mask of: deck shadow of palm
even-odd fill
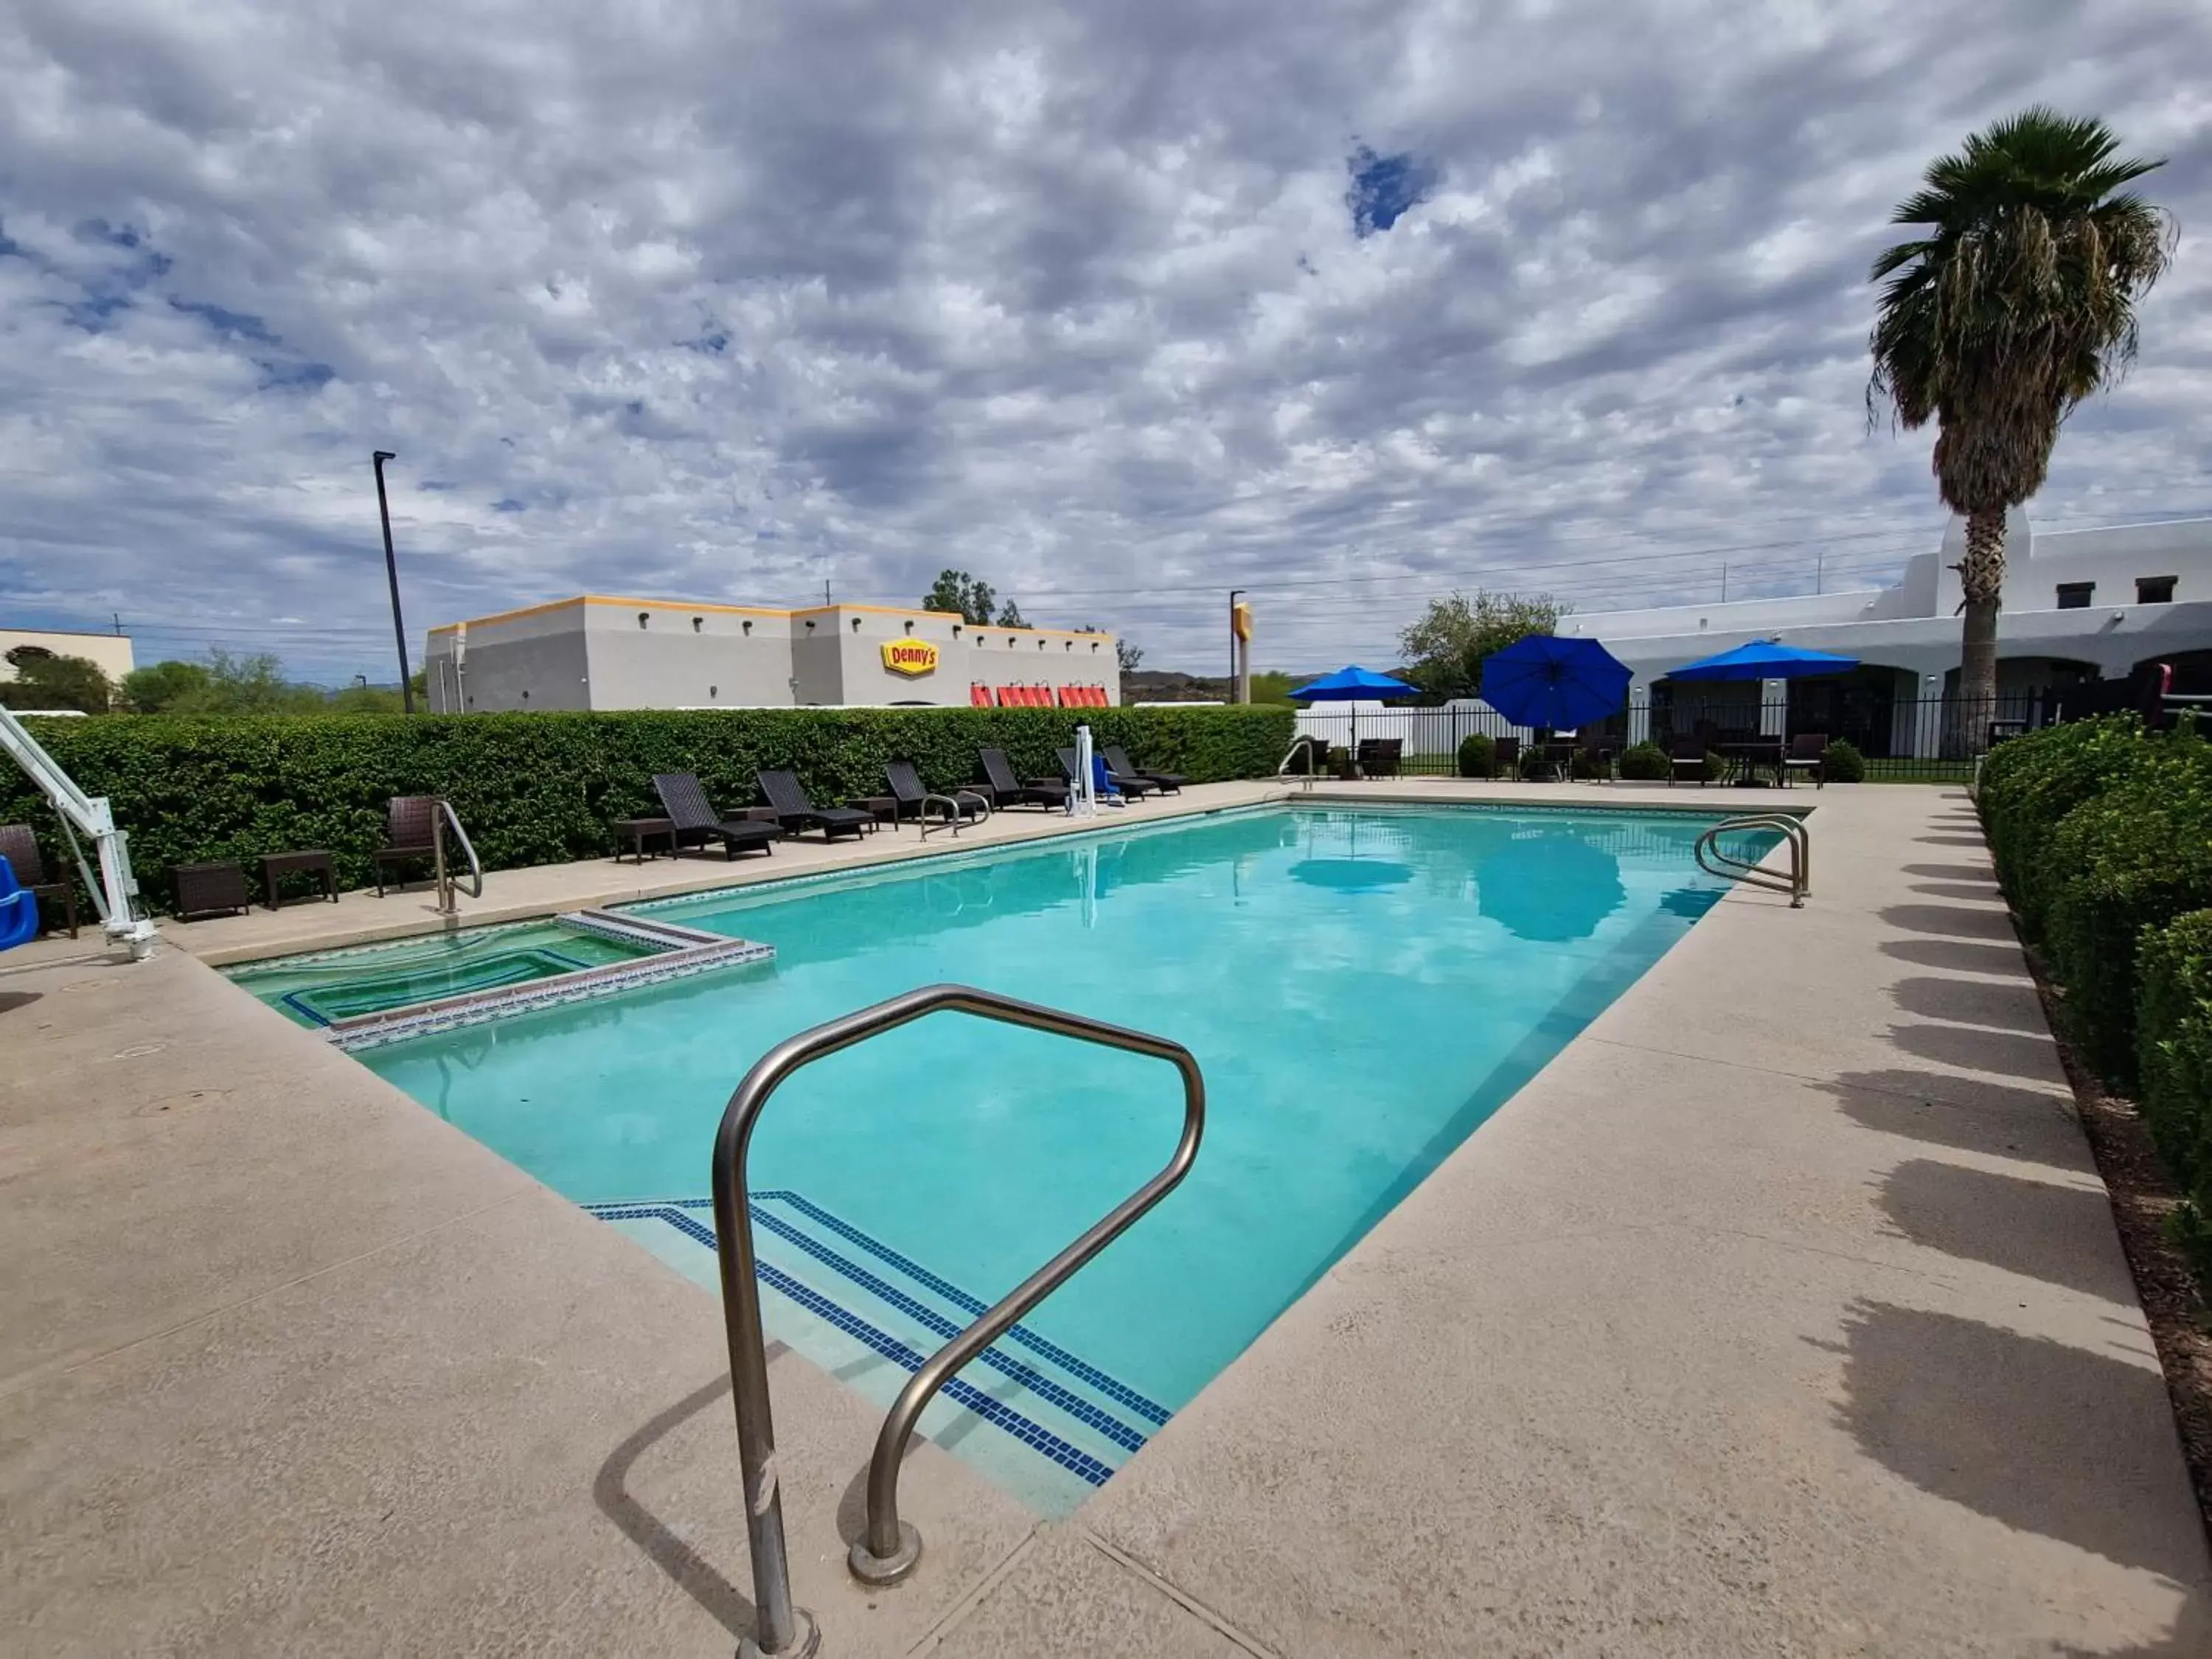
[[[1895,1166],[1880,1182],[1880,1205],[1898,1236],[1957,1258],[1980,1262],[2125,1305],[2133,1304],[2132,1282],[2118,1250],[2110,1205],[2103,1191],[2023,1178],[1927,1158],[1911,1158]]]
[[[1891,988],[1892,998],[1903,1012],[1938,1021],[2041,1035],[2049,1030],[2039,1000],[2026,980],[2012,984],[1996,984],[1984,979],[1917,975],[1900,979]]]
[[[2016,939],[2008,914],[1992,904],[1978,905],[1905,903],[1885,906],[1877,913],[1880,919],[1891,927],[1910,933],[1941,937],[2012,942]]]
[[[1898,1048],[1917,1057],[1977,1073],[1994,1073],[2058,1087],[2065,1082],[2054,1042],[2047,1034],[1992,1030],[1957,1024],[1892,1025],[1889,1040]]]
[[[2146,1365],[1957,1316],[1862,1298],[1848,1308],[1842,1345],[1817,1345],[1843,1354],[1844,1400],[1836,1407],[1838,1423],[1872,1459],[1920,1489],[2011,1527],[2071,1545],[2124,1566],[2149,1571],[2204,1594],[2203,1532],[2178,1456],[2163,1378],[2154,1364]]]
[[[1969,973],[2009,975],[2027,982],[2025,958],[2017,945],[1923,938],[1881,940],[1877,948],[1885,955],[1917,965]]]
[[[1835,1096],[1841,1112],[1864,1128],[1935,1146],[1984,1153],[2075,1171],[2089,1169],[2088,1147],[2069,1097],[2053,1091],[2035,1091],[1985,1079],[1957,1077],[1905,1068],[1846,1072],[1817,1086]]]

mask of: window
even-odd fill
[[[2170,604],[2173,602],[2177,580],[2173,575],[2136,578],[2136,603],[2140,605]]]
[[[2094,600],[2094,582],[2059,583],[2057,586],[2057,608],[2061,609],[2088,609]]]

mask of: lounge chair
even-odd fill
[[[1362,777],[1398,776],[1401,769],[1402,740],[1395,738],[1367,738],[1359,740],[1355,750],[1355,763],[1358,770]]]
[[[1003,749],[988,746],[979,750],[979,758],[997,811],[1017,805],[1036,805],[1052,810],[1065,810],[1070,792],[1066,782],[1038,781],[1025,784],[1019,781]]]
[[[1519,776],[1520,742],[1516,736],[1506,735],[1494,738],[1494,775],[1500,779],[1514,779]]]
[[[1129,760],[1125,750],[1118,744],[1107,744],[1101,750],[1112,772],[1122,776],[1136,778],[1151,784],[1163,793],[1177,793],[1186,781],[1182,775],[1135,766]]]
[[[792,771],[781,769],[760,771],[756,775],[763,793],[784,830],[795,836],[811,827],[820,829],[826,841],[848,833],[857,838],[873,828],[876,821],[872,812],[846,806],[817,808]]]
[[[1108,780],[1111,793],[1118,793],[1131,799],[1139,799],[1154,790],[1155,786],[1144,779],[1123,775],[1106,762]],[[1074,747],[1062,747],[1056,751],[1064,776],[1073,786],[1078,776],[1078,754]],[[1096,757],[1103,762],[1103,757],[1094,751]]]
[[[432,796],[392,797],[388,799],[386,842],[373,854],[378,896],[386,895],[386,868],[398,865],[434,862],[438,798]]]
[[[927,791],[912,762],[895,759],[885,765],[884,775],[896,804],[896,814],[900,819],[910,815],[926,821],[928,809],[933,803],[943,811],[946,823],[957,832],[963,821],[988,817],[991,808],[985,798],[978,793],[957,789],[946,794]]]
[[[1669,787],[1687,771],[1703,786],[1706,780],[1707,741],[1703,737],[1676,737],[1668,744],[1670,763]]]
[[[33,896],[33,908],[40,898],[58,899],[64,908],[70,938],[78,938],[79,927],[75,881],[53,882],[49,879],[33,828],[27,824],[0,825],[0,856],[11,866],[21,889]]]
[[[654,775],[653,785],[665,816],[670,820],[672,849],[679,853],[684,846],[702,844],[719,839],[724,846],[726,860],[733,861],[739,848],[757,848],[772,856],[774,842],[782,833],[778,825],[759,820],[725,817],[712,807],[696,774]]]
[[[1791,774],[1801,771],[1809,771],[1814,776],[1817,788],[1825,787],[1825,755],[1829,741],[1828,734],[1808,732],[1794,736],[1783,762],[1783,777],[1785,783]]]

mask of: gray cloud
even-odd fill
[[[2186,0],[1865,4],[1455,7],[1433,0],[1140,0],[1135,4],[503,5],[82,6],[17,0],[0,29],[0,573],[15,614],[59,623],[130,620],[146,654],[266,647],[325,678],[384,672],[382,574],[367,452],[389,447],[412,627],[586,588],[787,602],[816,592],[907,602],[946,563],[983,573],[1036,620],[1116,625],[1164,662],[1212,663],[1225,587],[1257,589],[1264,660],[1294,666],[1379,658],[1425,593],[1478,583],[1555,589],[1588,608],[1732,591],[1878,577],[1940,532],[1923,441],[1864,427],[1865,268],[1922,165],[1975,125],[2036,97],[2106,115],[2134,148],[2172,157],[2153,186],[2191,234],[2144,319],[2145,360],[2124,387],[2070,423],[2038,517],[2076,523],[2212,509],[2212,266],[2202,255],[2212,170],[2201,96],[2212,40]],[[1364,154],[1407,158],[1421,199],[1362,237],[1346,167]]]

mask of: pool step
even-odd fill
[[[755,1250],[769,1332],[885,1406],[932,1352],[984,1310],[988,1303],[794,1191],[773,1189],[754,1194]],[[1170,1416],[1168,1409],[1028,1327],[1018,1324],[951,1381],[921,1420],[921,1431],[1048,1514],[1066,1514],[1123,1463]],[[585,1206],[703,1282],[714,1283],[716,1268],[710,1200],[688,1199]]]

